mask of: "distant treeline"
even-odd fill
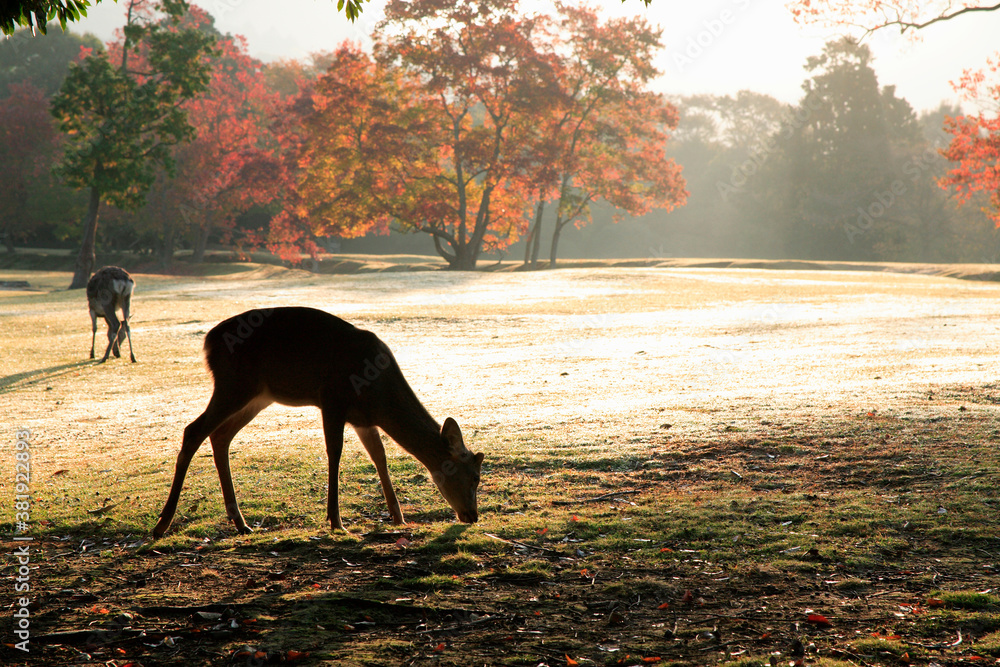
[[[918,116],[891,86],[879,86],[868,47],[843,39],[806,61],[802,100],[792,106],[747,89],[731,96],[662,97],[648,91],[659,33],[640,21],[603,23],[593,14],[564,7],[560,21],[571,33],[552,43],[538,24],[506,13],[515,0],[491,0],[492,14],[468,13],[463,2],[445,12],[432,2],[391,2],[387,12],[396,29],[377,41],[375,58],[348,47],[304,61],[258,62],[241,39],[217,33],[210,15],[197,9],[184,24],[213,38],[212,69],[203,92],[183,104],[192,135],[172,148],[170,163],[144,182],[106,200],[97,234],[99,249],[134,253],[167,264],[184,248],[198,261],[212,245],[248,251],[265,245],[290,260],[319,251],[440,254],[456,269],[503,257],[543,267],[558,252],[565,257],[741,257],[944,262],[996,262],[999,249],[990,202],[974,194],[964,206],[952,194],[963,187],[956,146],[963,130],[961,109],[944,106]],[[67,130],[66,72],[98,57],[125,64],[122,45],[55,29],[42,38],[20,31],[0,46],[0,238],[5,246],[77,247],[89,193],[66,186],[66,148],[81,137]],[[428,71],[453,55],[456,44],[418,29],[428,12],[453,25],[455,34],[475,35],[483,51],[450,62],[451,70],[429,79]],[[491,46],[519,55],[507,69],[485,82],[469,78],[493,57]],[[61,133],[51,110],[60,100]],[[137,43],[132,62],[147,56]]]

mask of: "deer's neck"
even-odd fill
[[[441,426],[424,407],[404,379],[393,393],[377,425],[390,437],[431,471],[439,470],[441,462],[449,456],[440,434]]]

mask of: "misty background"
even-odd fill
[[[961,207],[936,181],[946,173],[949,163],[937,153],[951,138],[942,129],[945,116],[978,111],[963,105],[950,84],[966,69],[979,68],[998,47],[999,13],[939,24],[910,37],[885,29],[855,45],[843,41],[835,31],[796,24],[783,4],[733,0],[685,5],[656,0],[648,7],[638,0],[600,4],[606,16],[643,16],[663,29],[663,49],[656,62],[662,74],[652,85],[680,109],[680,123],[666,150],[682,167],[690,195],[685,206],[614,222],[614,211],[605,204],[594,205],[592,223],[563,233],[559,255],[569,258],[683,257],[742,257],[937,262],[995,262],[1000,254],[996,231],[976,200]],[[249,55],[268,63],[315,63],[345,39],[368,47],[383,4],[372,1],[356,24],[349,23],[332,0],[293,0],[274,13],[272,4],[253,0],[227,0],[204,4],[220,32],[246,36]],[[32,214],[50,221],[36,230],[32,243],[46,247],[73,247],[76,235],[69,233],[81,206],[72,193],[54,189],[48,196],[36,197]],[[324,241],[326,248],[347,252],[435,254],[431,238],[423,234],[396,234]],[[70,31],[88,33],[105,43],[124,22],[122,6],[107,1],[95,6]],[[112,217],[101,231],[102,245],[115,247],[129,216]],[[519,259],[525,251],[520,241],[492,259]],[[257,210],[244,215],[246,227],[259,225],[268,212]],[[13,50],[0,43],[0,66],[8,64]],[[863,119],[851,127],[841,123],[846,114]],[[34,40],[58,40],[58,28]],[[524,3],[525,11],[548,6],[543,3]],[[0,97],[8,83],[0,78]]]

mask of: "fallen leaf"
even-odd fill
[[[395,543],[398,548],[405,548],[411,544],[410,540],[404,537],[400,537]]]
[[[694,595],[692,590],[686,590],[681,599],[681,602],[685,604],[692,604],[694,600]]]
[[[663,610],[663,609],[667,609],[669,607],[669,603],[668,602],[664,602],[658,606],[658,609]]]
[[[943,607],[945,603],[942,599],[931,597],[925,601],[926,606],[931,608],[938,607]]]
[[[308,652],[303,652],[295,650],[289,650],[286,655],[286,659],[291,661],[298,660],[308,657],[311,654]]]
[[[650,664],[662,662],[662,658],[658,656],[652,656],[650,657],[643,657],[642,660],[643,663],[648,663]]]
[[[565,655],[567,662],[567,666],[570,667],[578,666],[579,664],[577,661],[572,658],[569,657],[567,653]]]
[[[832,627],[832,624],[824,615],[812,613],[807,616],[807,622],[817,626],[818,627]]]
[[[69,469],[61,469],[52,473],[52,476],[55,476],[63,474],[69,471],[67,470]]]
[[[444,651],[446,647],[445,643],[442,642],[437,645],[434,650],[437,652],[442,652]]]
[[[538,529],[537,533],[539,536],[543,535],[548,532],[548,528]]]

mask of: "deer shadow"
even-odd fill
[[[0,377],[0,395],[14,391],[26,385],[64,375],[82,367],[93,365],[93,361],[88,359],[71,363],[23,372],[3,377]]]

